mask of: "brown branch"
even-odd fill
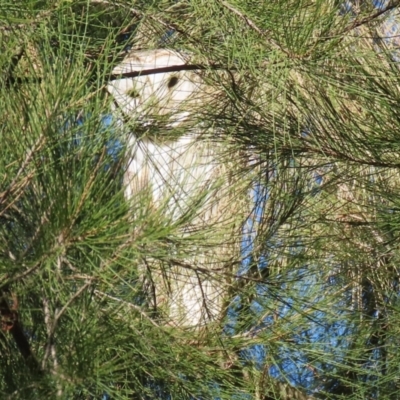
[[[212,65],[190,64],[186,64],[182,65],[174,65],[166,67],[159,68],[145,69],[138,71],[127,72],[116,74],[111,74],[108,81],[111,81],[123,78],[133,78],[141,76],[154,75],[152,74],[175,72],[184,71],[207,70],[221,70],[238,71],[238,69],[233,67],[229,68],[225,66],[219,65]]]
[[[249,18],[238,10],[228,3],[224,1],[220,3],[226,8],[236,15],[241,19],[246,22],[247,25],[252,29],[262,36],[263,36],[267,33],[266,32],[262,30]]]
[[[8,291],[1,292],[0,305],[0,311],[1,329],[4,332],[9,332],[12,336],[20,353],[25,360],[26,364],[32,372],[42,374],[43,372],[35,356],[32,351],[28,340],[24,332],[22,325],[19,320],[17,297],[14,294],[13,299],[13,304],[11,308],[8,302],[7,297]]]
[[[400,5],[400,1],[398,0],[399,1],[394,1],[391,5],[389,2],[389,5],[383,9],[378,11],[375,13],[369,16],[362,18],[359,20],[354,20],[353,23],[342,31],[342,34],[350,31],[362,25],[366,24],[379,17],[385,13],[394,9]]]
[[[44,317],[48,335],[48,338],[46,347],[45,354],[42,360],[42,369],[45,369],[47,359],[48,359],[50,355],[53,362],[51,373],[55,376],[60,376],[59,369],[59,365],[58,363],[56,346],[53,339],[53,334],[52,330],[54,325],[53,321],[51,319],[50,312],[49,301],[45,296],[43,299],[43,305]],[[58,381],[56,382],[57,390],[57,397],[61,398],[63,392],[62,387]],[[57,308],[55,312],[57,315]]]
[[[256,32],[261,36],[265,38],[267,38],[267,36],[268,32],[261,29],[248,17],[241,12],[225,1],[222,1],[221,4],[245,22],[250,28]],[[290,54],[278,44],[270,38],[268,38],[270,43],[276,48],[279,49],[289,56],[294,56]]]

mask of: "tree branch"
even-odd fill
[[[1,295],[0,302],[0,309],[1,329],[5,332],[9,332],[12,336],[16,344],[18,349],[25,361],[27,365],[32,372],[42,374],[43,372],[35,356],[32,351],[28,340],[25,334],[22,326],[19,320],[18,308],[16,296],[14,296],[14,303],[11,309],[6,297],[8,291],[3,290],[0,294]]]

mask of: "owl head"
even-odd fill
[[[183,70],[171,72],[157,72],[131,78],[122,77],[125,73],[162,69],[167,67],[182,66],[187,64],[183,56],[171,50],[164,49],[144,51],[136,51],[128,57],[112,71],[114,76],[122,75],[120,79],[115,79],[108,84],[107,89],[114,99],[114,104],[123,114],[125,118],[130,118],[143,124],[148,124],[163,120],[164,126],[175,127],[190,117],[190,108],[196,102],[195,98],[198,93],[201,80],[196,72]]]

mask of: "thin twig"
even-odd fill
[[[45,224],[49,222],[48,216],[50,215],[50,212],[52,208],[55,203],[54,199],[49,206],[44,212],[40,219],[40,223],[35,230],[32,236],[27,244],[25,249],[23,253],[19,256],[21,259],[30,251],[33,244],[39,236],[43,227],[45,226]]]
[[[246,23],[250,28],[256,32],[261,36],[267,38],[268,31],[265,31],[261,29],[249,18],[227,2],[222,0],[221,4],[226,8],[236,15]],[[286,54],[290,56],[290,54],[278,44],[269,37],[268,36],[269,43],[273,45],[275,48],[279,49],[285,53]]]
[[[13,282],[15,282],[27,276],[37,269],[40,266],[41,262],[47,256],[42,256],[42,259],[40,260],[33,266],[27,270],[13,277],[9,278],[9,275],[7,274],[4,276],[2,280],[5,281],[8,279],[9,279],[7,282],[0,286],[0,289],[12,283]]]
[[[62,315],[74,300],[78,297],[79,297],[82,292],[88,287],[92,284],[92,280],[88,280],[78,291],[74,293],[74,294],[66,303],[61,309],[55,316],[54,320],[53,329],[55,328],[55,325],[58,321]]]
[[[260,29],[253,21],[238,10],[228,3],[222,0],[221,4],[226,8],[238,16],[243,20],[245,21],[247,25],[262,36],[263,36],[267,33],[266,32]]]
[[[342,34],[352,30],[362,25],[366,24],[379,17],[385,13],[394,9],[400,5],[400,1],[396,1],[391,4],[389,2],[389,5],[383,9],[378,11],[375,13],[369,16],[362,18],[359,20],[356,19],[353,23],[342,31]]]
[[[55,349],[53,342],[53,338],[56,328],[58,321],[66,310],[71,304],[92,282],[92,280],[88,280],[78,291],[74,293],[61,309],[60,311],[55,310],[55,315],[52,321],[50,318],[50,312],[48,304],[48,300],[45,298],[43,299],[45,322],[47,329],[47,334],[48,336],[46,349],[44,358],[42,362],[43,366],[51,353],[53,361],[54,372],[56,372],[58,365],[56,358],[56,354]]]
[[[149,316],[138,306],[134,304],[121,299],[107,294],[96,289],[94,292],[98,297],[102,296],[121,303],[133,309],[138,312],[149,321],[150,321],[152,325],[158,328],[160,328],[160,326]]]
[[[52,329],[53,323],[51,319],[50,314],[49,300],[45,296],[43,299],[43,305],[44,317],[48,338],[44,356],[42,362],[42,369],[45,369],[46,362],[50,355],[52,356],[53,364],[53,371],[55,374],[58,368],[58,365],[56,357],[56,351],[53,339]]]
[[[171,24],[169,24],[164,21],[159,19],[153,15],[147,15],[139,10],[122,3],[117,2],[113,2],[105,0],[91,0],[89,1],[93,4],[103,4],[124,8],[128,10],[134,15],[139,18],[143,19],[147,17],[148,18],[153,20],[157,22],[165,27],[170,30],[174,30],[180,33],[184,33],[176,26]]]
[[[0,194],[0,205],[3,204],[3,203],[5,199],[11,191],[17,180],[31,160],[35,152],[38,151],[45,142],[45,138],[43,134],[41,134],[37,140],[32,148],[27,153],[24,161],[23,162],[16,175],[10,184],[7,190],[4,192]]]

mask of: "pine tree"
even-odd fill
[[[3,0],[0,5],[0,268],[0,391],[2,398],[19,399],[63,398],[68,399],[230,399],[397,398],[399,387],[398,322],[399,194],[398,119],[399,87],[397,43],[394,34],[399,3],[393,0],[379,5],[366,1],[286,0],[268,1],[81,1],[21,1],[19,5]],[[186,236],[181,232],[196,214],[196,203],[185,217],[171,222],[143,196],[136,202],[125,201],[123,181],[127,150],[120,124],[110,116],[112,99],[105,89],[115,67],[132,49],[163,47],[191,55],[217,100],[192,111],[204,130],[215,134],[215,141],[229,141],[226,154],[235,164],[233,182],[251,199],[243,206],[249,217],[236,220],[243,232],[240,250],[227,269],[212,277],[227,282],[221,318],[199,329],[165,324],[161,312],[148,301],[152,285],[144,286],[139,268],[145,259],[155,259],[155,266],[187,259],[208,240],[219,235],[211,229]]]

